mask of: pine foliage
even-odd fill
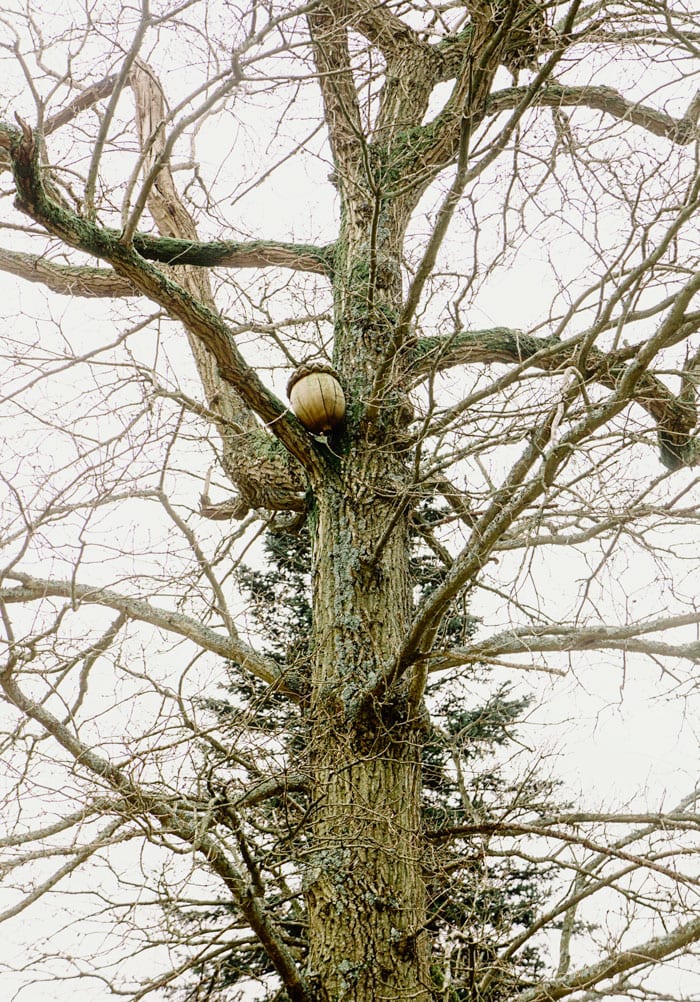
[[[517,726],[530,704],[530,697],[515,695],[506,683],[490,691],[486,674],[474,672],[470,677],[438,679],[426,692],[431,721],[422,752],[426,882],[429,896],[428,926],[434,947],[431,969],[437,998],[453,1002],[473,1000],[476,984],[483,981],[482,1002],[497,1002],[536,976],[542,967],[539,949],[530,947],[507,969],[493,965],[499,947],[518,929],[531,925],[548,883],[549,869],[502,854],[491,828],[501,820],[543,814],[552,809],[553,785],[537,777],[519,778],[505,763],[516,739]],[[219,795],[235,820],[240,852],[266,861],[260,875],[260,890],[284,931],[287,943],[302,960],[306,953],[303,878],[313,810],[305,781],[306,732],[303,709],[288,702],[230,663],[228,685],[219,698],[206,701],[222,737],[222,757],[214,761],[210,745],[202,748],[210,775],[216,775]],[[268,654],[295,677],[303,676],[308,664],[311,628],[309,539],[305,528],[300,533],[268,532],[264,539],[264,567],[241,566],[236,574],[256,628],[269,640]],[[198,980],[176,996],[184,1002],[230,1000],[234,990],[255,981],[254,998],[270,1002],[281,999],[269,958],[259,944],[236,934],[229,938],[230,949],[197,969]],[[412,565],[416,602],[439,584],[446,571],[416,533]],[[454,644],[468,641],[479,623],[468,611],[468,595],[461,594],[444,622],[445,639]],[[235,909],[223,904],[208,911],[179,910],[177,920],[194,931],[203,923],[236,929]],[[257,801],[255,787],[265,790],[264,761],[280,775],[279,787]],[[267,870],[289,890],[284,900],[263,895]],[[416,520],[423,526],[438,527],[446,512],[424,506]]]

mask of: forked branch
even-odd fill
[[[148,623],[164,631],[190,640],[201,648],[238,663],[257,677],[269,684],[286,687],[279,668],[275,662],[259,654],[246,644],[234,633],[221,633],[182,613],[158,607],[143,599],[121,594],[112,590],[60,580],[39,578],[13,571],[6,575],[6,579],[17,581],[17,586],[0,588],[0,600],[10,604],[42,601],[47,598],[60,597],[81,604],[108,607],[123,613],[131,619]]]

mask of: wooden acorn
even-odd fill
[[[310,431],[316,434],[325,434],[337,426],[343,419],[345,412],[345,397],[336,372],[330,364],[321,359],[310,359],[302,363],[294,372],[287,383],[287,393],[294,413],[301,423]]]

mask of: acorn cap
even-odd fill
[[[313,358],[306,360],[297,367],[289,378],[286,388],[288,398],[290,397],[292,389],[299,380],[313,373],[323,372],[333,376],[335,379],[339,380],[338,374],[329,362],[321,358]]]

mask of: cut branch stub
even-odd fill
[[[321,359],[312,359],[304,362],[297,368],[288,381],[287,392],[294,413],[304,427],[315,434],[326,433],[334,429],[342,421],[345,414],[345,397],[337,374],[330,364]]]

